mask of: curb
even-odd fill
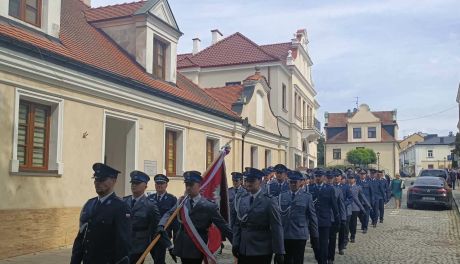
[[[453,191],[452,191],[454,203],[458,213],[460,214],[460,192],[457,190]]]

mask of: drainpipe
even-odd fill
[[[242,135],[242,141],[241,158],[242,156],[241,165],[241,172],[245,171],[244,170],[244,149],[245,137],[249,132],[251,128],[251,124],[250,126],[247,116],[243,121],[242,124],[245,128],[245,131]]]

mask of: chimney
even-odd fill
[[[201,40],[198,38],[194,38],[193,41],[193,49],[192,53],[193,55],[197,54],[200,50],[200,46]]]
[[[91,0],[82,0],[83,3],[89,7],[91,7]]]
[[[347,117],[351,117],[351,111],[349,108],[347,111]]]
[[[214,44],[221,40],[223,38],[223,34],[217,29],[213,29],[212,31],[211,29],[212,37],[212,44]]]

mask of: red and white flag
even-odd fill
[[[227,145],[220,152],[219,157],[215,160],[213,162],[210,167],[203,176],[203,179],[201,187],[201,195],[205,198],[213,201],[219,206],[220,213],[225,220],[229,222],[228,192],[225,165],[225,156],[229,153],[230,149]],[[208,231],[208,241],[206,245],[195,228],[189,216],[187,206],[183,206],[180,212],[181,219],[185,229],[197,248],[204,254],[205,263],[211,262],[216,263],[216,260],[213,254],[219,249],[223,239],[219,229],[215,225],[211,225]]]

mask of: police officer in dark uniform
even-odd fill
[[[238,260],[238,264],[267,264],[271,263],[273,253],[275,253],[275,263],[284,264],[284,243],[283,228],[276,200],[269,195],[263,192],[260,187],[262,178],[265,174],[261,171],[253,168],[248,168],[243,174],[247,192],[238,197],[235,201],[234,213],[237,217],[233,229],[234,236],[233,241],[232,253]]]
[[[346,248],[348,242],[349,224],[351,218],[352,212],[352,206],[353,198],[348,184],[343,184],[344,173],[339,169],[335,175],[335,187],[340,189],[342,193],[343,197],[343,202],[345,207],[346,213],[346,222],[340,226],[338,239],[338,243],[339,255],[343,255]]]
[[[373,198],[372,189],[370,185],[370,180],[367,176],[367,172],[364,168],[359,171],[359,179],[356,183],[362,188],[362,191],[367,200],[372,205]],[[372,208],[373,207],[365,207],[366,211],[361,213],[359,217],[361,224],[361,229],[364,234],[367,233],[369,220]]]
[[[377,173],[377,180],[378,178],[380,185],[380,189],[382,193],[383,191],[383,199],[379,200],[379,217],[380,223],[383,223],[384,217],[384,206],[389,200],[389,190],[388,181],[385,179],[384,174],[382,170],[378,170]]]
[[[281,193],[289,190],[289,186],[286,180],[287,179],[287,175],[288,169],[285,165],[281,164],[277,164],[274,168],[274,170],[276,173],[276,178],[270,181],[267,185],[267,193],[272,196],[277,196]]]
[[[162,174],[158,174],[154,176],[155,188],[156,192],[150,195],[149,199],[156,201],[157,206],[159,210],[160,218],[167,212],[177,204],[177,198],[173,195],[167,192],[167,190],[169,179],[168,177]],[[165,247],[163,243],[157,243],[150,253],[153,259],[155,264],[165,264],[165,257],[167,248]],[[178,229],[178,224],[177,220],[173,220],[175,221],[168,227],[167,232],[169,238],[173,238],[173,232],[176,233]]]
[[[233,210],[232,209],[234,206],[234,198],[243,193],[247,191],[242,187],[243,175],[242,173],[237,172],[233,172],[231,173],[232,177],[233,187],[230,187],[228,190],[229,203],[230,215],[230,226],[233,230],[233,225],[235,221],[236,215],[232,214]]]
[[[130,255],[130,260],[132,264],[135,264],[145,250],[149,245],[152,239],[152,237],[157,227],[160,217],[156,201],[148,197],[145,193],[150,177],[143,172],[136,170],[130,173],[131,181],[131,188],[132,194],[123,198],[124,202],[130,207],[131,213],[132,234],[131,238],[132,248]]]
[[[348,179],[350,187],[351,192],[353,197],[352,210],[352,214],[350,222],[350,242],[353,243],[355,242],[356,228],[357,224],[357,220],[360,213],[361,212],[365,211],[365,205],[370,206],[370,204],[365,197],[362,192],[361,186],[357,185],[356,186],[356,181],[355,177],[350,175]]]
[[[218,206],[200,195],[200,190],[202,178],[200,172],[196,171],[188,171],[183,174],[186,187],[186,192],[187,196],[181,199],[186,199],[183,206],[187,207],[191,221],[204,243],[206,244],[208,239],[208,230],[212,223],[221,231],[222,235],[230,241],[232,241],[233,234],[229,226],[220,214],[218,210]],[[201,264],[203,260],[204,256],[195,245],[182,224],[180,224],[179,230],[174,240],[174,247],[173,251],[174,255],[180,257],[183,264]],[[159,229],[162,229],[165,225],[169,218],[177,208],[177,204],[170,210],[164,214],[159,224]]]
[[[345,205],[342,190],[338,186],[334,185],[335,178],[337,175],[341,175],[341,171],[335,169],[330,171],[326,175],[327,181],[326,179],[326,184],[333,187],[334,191],[335,198],[337,202],[339,214],[339,219],[331,219],[332,223],[329,235],[328,252],[328,264],[332,264],[335,259],[335,251],[337,243],[337,235],[340,231],[340,227],[346,224],[347,217],[347,213]]]
[[[340,218],[339,211],[337,203],[337,199],[335,197],[335,191],[333,187],[324,183],[325,179],[326,171],[322,169],[315,170],[316,184],[311,188],[312,193],[318,220],[319,234],[319,250],[316,250],[315,257],[319,264],[327,264],[328,257],[328,253],[329,237],[331,227],[333,222],[340,222]]]
[[[311,242],[316,249],[319,243],[318,226],[316,214],[311,194],[302,190],[300,181],[305,178],[299,171],[289,171],[288,175],[290,191],[281,193],[278,198],[278,204],[282,220],[284,232],[284,244],[286,252],[285,259],[285,263],[290,264],[302,264],[304,261],[304,255],[306,242],[310,237],[311,232]]]
[[[380,200],[384,200],[384,194],[382,189],[381,188],[380,181],[377,179],[376,174],[377,171],[374,169],[370,169],[370,186],[372,194],[372,199],[371,203],[372,209],[370,217],[371,217],[372,225],[375,228],[377,224],[378,218],[380,216],[379,207]]]
[[[93,165],[94,175],[94,183],[96,192],[98,196],[87,201],[81,212],[80,219],[80,227],[72,249],[71,264],[88,263],[118,263],[127,264],[130,262],[129,257],[131,246],[130,241],[131,235],[130,212],[128,206],[113,192],[117,177],[120,172],[102,163],[96,163]]]

